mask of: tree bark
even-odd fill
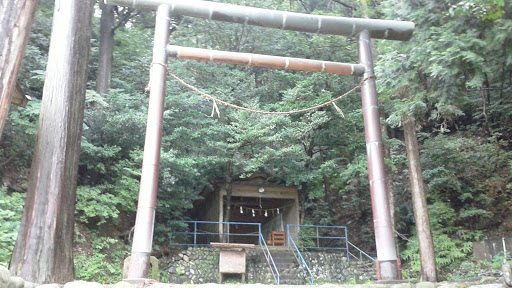
[[[392,171],[387,164],[385,167],[387,178],[387,186],[389,203],[392,229],[395,236],[395,243],[398,243],[395,231],[395,194],[392,174]],[[383,144],[384,159],[391,159],[391,152],[389,147]],[[387,129],[386,125],[381,125],[381,131],[382,135],[385,135],[386,139],[391,139]],[[396,244],[397,254],[399,254],[399,248]]]
[[[298,190],[299,210],[299,224],[304,226],[305,221],[306,205],[308,189],[308,182],[305,181],[300,184],[301,188]],[[304,166],[305,170],[309,172],[312,164],[314,141],[315,140],[311,139],[307,144],[304,140],[303,143],[303,150],[307,157],[305,161]]]
[[[426,196],[422,174],[418,144],[416,135],[415,118],[405,115],[403,119],[405,141],[408,163],[408,167],[412,193],[412,197],[414,216],[416,224],[417,235],[419,244],[421,267],[421,277],[423,281],[433,282],[437,282],[437,277],[434,247],[426,201]]]
[[[114,27],[114,6],[106,4],[101,5],[102,12],[100,20],[100,42],[99,53],[98,68],[96,82],[96,92],[102,96],[108,93],[111,85],[111,74],[113,58]]]
[[[36,143],[29,179],[29,186],[20,228],[10,264],[11,273],[31,282],[42,283],[64,283],[73,280],[73,257],[72,253],[74,217],[78,166],[82,130],[90,48],[91,26],[94,0],[57,0],[55,6],[52,32],[49,55]]]
[[[225,180],[226,182],[226,210],[224,216],[224,220],[225,222],[229,222],[231,218],[231,208],[232,200],[231,202],[232,192],[232,186],[233,166],[233,162],[234,161],[230,160],[227,162],[226,169],[227,169],[226,174]]]
[[[301,187],[298,191],[299,209],[299,225],[304,225],[305,223],[306,203],[307,200],[308,184],[307,182],[302,182]]]
[[[226,200],[225,204],[226,206],[225,210],[223,214],[223,221],[226,222],[230,222],[232,210],[231,211],[232,199],[232,186],[233,166],[233,162],[234,161],[230,160],[226,163],[226,173],[225,177],[226,187]],[[227,235],[220,235],[220,242],[225,242],[229,243],[230,242],[229,237],[231,236]],[[223,224],[224,226],[223,233],[231,233],[229,228],[231,228],[229,224]]]
[[[12,97],[16,88],[16,80],[25,52],[38,0],[10,0],[4,1],[0,4],[0,95],[0,141],[10,107]]]

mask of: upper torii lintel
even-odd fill
[[[161,5],[169,5],[171,13],[181,15],[213,20],[287,30],[302,32],[337,35],[348,36],[355,36],[365,29],[369,31],[371,38],[405,41],[410,39],[415,28],[415,23],[407,21],[401,21],[355,18],[315,15],[273,10],[244,6],[222,3],[197,0],[105,0],[105,3],[113,5],[133,7],[138,9],[155,10]]]

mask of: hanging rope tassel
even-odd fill
[[[333,102],[334,103],[332,103],[335,108],[340,114],[343,119],[345,118],[344,114],[340,108]]]
[[[214,117],[214,113],[216,112],[218,116],[218,118],[220,118],[220,114],[217,104],[215,100],[212,100],[213,104],[212,111],[210,117],[212,118]]]
[[[153,63],[150,67],[150,75],[148,83],[144,90],[144,92],[149,93],[151,89],[151,85],[153,72],[152,69],[153,71],[152,67],[153,69]]]

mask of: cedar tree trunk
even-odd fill
[[[102,10],[100,22],[100,40],[99,55],[97,76],[96,83],[96,92],[102,96],[106,94],[110,88],[111,82],[111,75],[113,56],[114,28],[114,6],[102,3],[101,6]]]
[[[391,219],[392,230],[395,237],[395,243],[398,243],[395,231],[395,194],[393,182],[393,172],[387,164],[385,170],[387,176],[387,183],[386,183],[388,191],[389,206]],[[384,159],[388,159],[391,160],[391,153],[390,149],[387,145],[383,145]],[[386,139],[391,139],[387,129],[386,125],[381,125],[381,135],[385,135]],[[399,254],[399,248],[396,244],[397,254]]]
[[[224,216],[224,221],[226,222],[230,222],[231,218],[231,211],[232,213],[231,207],[232,203],[231,199],[232,195],[232,186],[233,166],[233,162],[234,161],[230,160],[227,162],[226,169],[226,173],[225,177],[226,185],[226,210]]]
[[[17,75],[23,59],[33,19],[38,1],[36,0],[3,0],[0,4],[0,98],[0,141],[10,107],[13,94],[16,88],[16,83]]]
[[[38,129],[36,145],[32,163],[26,200],[20,228],[10,264],[10,272],[31,282],[42,283],[64,283],[73,280],[73,259],[72,250],[77,176],[87,79],[92,17],[94,0],[57,0],[55,6],[49,55]]]
[[[422,174],[418,144],[416,134],[415,119],[410,116],[404,116],[403,120],[405,143],[407,153],[409,174],[412,192],[412,197],[414,216],[416,224],[417,235],[419,243],[419,247],[421,266],[421,277],[423,281],[433,282],[437,282],[435,254],[426,200],[426,196]]]

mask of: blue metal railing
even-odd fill
[[[260,246],[271,269],[271,271],[275,280],[277,285],[280,285],[280,275],[276,265],[271,255],[267,245],[264,238],[262,234],[261,233],[259,234],[260,238]]]
[[[261,223],[233,222],[200,221],[174,221],[174,223],[183,224],[178,227],[183,229],[186,231],[171,231],[171,236],[169,242],[169,246],[209,246],[211,242],[218,242],[223,241],[229,243],[234,243],[236,236],[248,239],[253,238],[255,243],[259,243],[260,240],[259,235],[261,235]],[[255,231],[257,227],[257,233],[256,231],[249,233],[230,233],[230,229],[233,225],[244,226],[254,226]],[[214,232],[219,230],[218,225],[225,225],[227,228],[227,232]],[[199,226],[213,225],[212,229],[204,230],[207,229]],[[242,242],[248,242],[247,240]]]
[[[331,249],[345,251],[347,255],[347,261],[350,262],[347,229],[345,226],[331,226],[309,225],[301,225],[287,224],[287,233],[291,238],[295,237],[299,243],[298,247],[302,249]],[[331,236],[338,234],[343,236]],[[342,233],[337,233],[336,230],[340,231]],[[294,227],[296,231],[291,231]],[[301,232],[299,233],[299,228]],[[322,230],[322,233],[319,231]]]
[[[288,234],[287,239],[288,245],[288,249],[292,251],[296,259],[302,267],[304,267],[309,275],[310,279],[310,284],[313,285],[314,283],[314,277],[310,269],[299,250],[293,239],[290,234]]]
[[[287,233],[293,240],[294,236],[298,244],[298,248],[303,249],[324,249],[345,251],[348,263],[352,258],[362,262],[365,258],[371,261],[376,262],[374,258],[363,251],[348,240],[347,229],[345,226],[330,226],[308,225],[297,225],[287,224]],[[336,232],[337,228],[342,233]],[[291,230],[295,228],[295,232]],[[338,236],[331,236],[333,235],[340,235]]]
[[[363,261],[363,256],[364,256],[370,260],[374,262],[376,262],[376,260],[372,257],[363,251],[353,244],[351,242],[347,241],[348,244],[352,247],[356,249],[359,253],[359,257],[355,256],[353,253],[349,252],[349,255],[360,261]]]
[[[176,223],[186,225],[181,225],[181,229],[186,227],[187,231],[172,231],[169,245],[174,246],[209,246],[211,241],[212,242],[223,240],[228,243],[232,243],[232,236],[253,237],[258,237],[257,241],[262,250],[269,265],[273,276],[277,285],[280,285],[280,274],[267,246],[264,238],[261,232],[261,223],[231,222],[200,221],[173,221]],[[257,226],[257,234],[253,233],[229,233],[231,225],[240,225]],[[219,229],[217,225],[226,225],[228,232],[224,233],[201,230],[197,226],[203,224],[214,225],[211,230],[217,230]],[[183,236],[182,239],[184,243],[177,243],[172,241],[173,237],[178,237]],[[191,239],[193,239],[193,243],[190,243]],[[215,241],[212,241],[212,236]]]
[[[211,242],[241,243],[235,241],[239,240],[243,243],[247,243],[249,238],[253,242],[259,244],[265,256],[277,285],[280,285],[280,275],[276,265],[272,257],[262,233],[261,223],[233,222],[199,221],[175,221],[178,225],[176,231],[171,231],[171,238],[168,245],[177,246],[209,246]],[[299,250],[304,249],[324,249],[346,251],[347,262],[350,262],[351,257],[360,261],[366,258],[374,262],[377,261],[375,259],[348,241],[346,226],[334,226],[300,225],[288,224],[286,230],[286,241],[288,248],[294,255],[299,264],[309,276],[310,280],[310,284],[314,284],[314,276]],[[234,231],[255,231],[247,233],[230,233],[232,225],[236,225]],[[222,232],[214,232],[220,230],[218,225],[225,225],[226,230]],[[353,254],[354,249],[359,254],[359,257]],[[349,246],[352,251],[349,251]],[[246,226],[255,227],[250,228]],[[180,229],[185,231],[178,231]]]

